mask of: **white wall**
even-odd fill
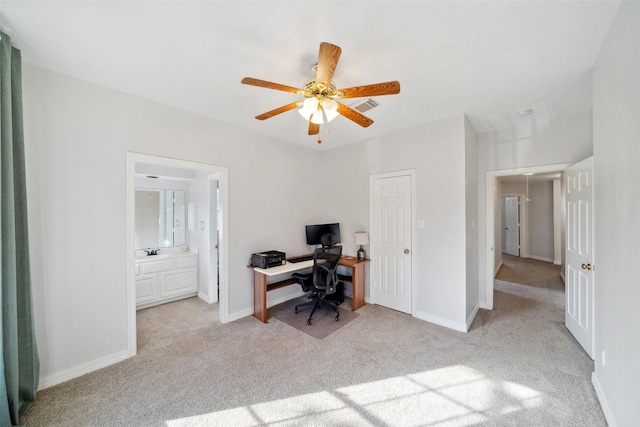
[[[595,217],[594,256],[595,300],[594,328],[595,332],[595,366],[594,383],[610,426],[640,426],[640,333],[640,264],[638,256],[640,193],[637,181],[640,162],[640,2],[622,2],[619,12],[601,49],[593,71],[594,197]],[[602,363],[601,353],[605,351],[605,364]]]
[[[502,202],[501,197],[503,193],[502,182],[499,178],[492,178],[492,188],[486,191],[492,191],[494,205],[493,208],[494,216],[493,220],[494,226],[494,230],[493,241],[486,242],[488,246],[493,244],[494,257],[493,255],[494,265],[494,269],[493,276],[494,278],[502,264],[502,253],[503,249],[502,242],[502,217],[496,213],[501,212]],[[481,260],[480,264],[479,271],[483,271],[484,264]],[[481,209],[478,215],[482,218],[485,216]],[[481,254],[484,252],[481,243],[479,250]],[[480,223],[481,230],[485,228],[483,223]],[[480,289],[482,289],[482,281],[480,281]],[[480,243],[484,240],[480,237]],[[484,300],[481,295],[480,300]],[[522,246],[522,238],[520,243]],[[482,207],[482,202],[479,203]]]
[[[554,243],[553,181],[547,181],[530,185],[530,189],[528,207],[529,257],[535,259],[548,262],[553,262],[554,258]]]
[[[465,116],[465,203],[466,255],[466,309],[467,329],[469,328],[479,308],[479,298],[478,275],[479,268],[478,247],[478,156],[478,134]]]
[[[416,240],[413,244],[413,249],[416,277],[412,278],[418,291],[413,296],[416,303],[417,317],[460,330],[466,330],[466,274],[464,266],[466,261],[465,171],[465,118],[461,116],[428,124],[373,140],[357,143],[323,152],[323,163],[332,164],[331,174],[323,174],[323,185],[332,195],[326,199],[326,213],[333,213],[337,218],[349,216],[353,222],[343,225],[345,251],[355,253],[352,231],[369,228],[369,175],[408,170],[415,170],[416,204],[416,218],[426,218],[425,228],[416,230]],[[438,297],[440,293],[445,294],[445,301],[441,302]],[[367,285],[366,296],[371,295]]]
[[[24,115],[31,257],[36,331],[41,361],[41,385],[51,385],[126,357],[127,343],[126,310],[126,155],[128,151],[229,167],[229,306],[232,318],[252,314],[253,290],[251,271],[245,267],[252,252],[274,248],[293,253],[304,252],[304,223],[316,217],[317,195],[308,188],[308,181],[299,177],[317,177],[317,151],[275,140],[200,116],[124,94],[25,64],[23,68]]]
[[[206,301],[217,301],[217,293],[214,295],[209,295],[209,282],[213,281],[214,294],[217,287],[217,281],[216,277],[211,277],[216,270],[211,264],[215,260],[211,255],[211,251],[215,251],[215,242],[210,241],[211,232],[217,225],[210,220],[210,205],[215,211],[216,201],[209,198],[209,178],[206,172],[198,171],[195,174],[195,179],[190,184],[189,196],[186,202],[195,204],[195,231],[187,230],[189,238],[189,246],[191,250],[197,249],[199,254],[199,278],[198,282],[199,292],[199,296]]]

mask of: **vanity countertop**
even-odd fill
[[[179,252],[160,253],[157,255],[147,255],[137,256],[135,260],[137,262],[147,262],[156,260],[160,260],[170,258],[175,258],[189,256],[194,256],[199,254],[197,252],[189,251],[181,251]]]

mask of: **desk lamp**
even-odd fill
[[[354,244],[361,246],[357,252],[357,256],[358,260],[362,260],[366,259],[366,253],[363,247],[363,245],[369,244],[369,237],[367,231],[359,231],[355,232],[354,239]]]

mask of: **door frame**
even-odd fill
[[[486,206],[485,227],[485,238],[486,242],[485,259],[485,303],[481,305],[481,308],[493,310],[494,279],[495,272],[495,236],[494,215],[495,215],[494,179],[499,177],[522,174],[526,172],[537,173],[542,173],[563,171],[575,163],[563,163],[556,164],[499,170],[486,172],[485,195]]]
[[[405,170],[379,174],[370,175],[369,180],[369,230],[373,223],[374,211],[373,199],[374,181],[378,179],[393,178],[403,176],[409,176],[411,188],[411,210],[410,214],[411,240],[412,238],[410,251],[411,255],[411,313],[412,317],[416,317],[416,308],[417,304],[416,293],[416,265],[415,261],[416,257],[415,245],[416,239],[416,227],[413,225],[416,224],[416,199],[415,178],[416,172],[415,169]],[[375,304],[375,297],[374,286],[369,282],[370,297],[368,302]],[[371,235],[370,255],[370,259],[375,259],[375,241]],[[376,267],[375,262],[370,262],[371,277],[375,277],[374,273]]]
[[[126,317],[128,344],[128,356],[135,356],[137,352],[136,298],[135,271],[135,169],[136,163],[142,163],[203,172],[210,174],[207,185],[210,185],[212,178],[218,181],[219,185],[222,222],[221,238],[219,243],[220,247],[218,252],[219,260],[219,322],[227,323],[229,318],[228,263],[228,171],[226,167],[183,160],[131,152],[126,152],[126,159],[126,251],[126,264],[127,268],[126,285],[127,304]],[[215,208],[216,201],[209,200],[210,209]],[[211,280],[208,280],[207,287],[212,288]]]

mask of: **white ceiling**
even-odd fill
[[[371,138],[466,113],[478,133],[549,122],[591,109],[591,68],[619,6],[619,1],[469,1],[323,1],[134,1],[0,1],[0,26],[23,53],[24,62],[229,123],[289,142],[325,149]],[[322,130],[323,145],[317,146],[315,137],[306,136],[307,123],[293,110],[262,122],[253,117],[301,98],[294,94],[244,85],[239,80],[247,76],[300,88],[312,74],[311,68],[317,61],[319,43],[324,41],[339,45],[343,51],[333,79],[338,88],[395,80],[401,83],[401,94],[374,98],[381,105],[365,114],[376,122],[366,130],[341,116],[331,122],[328,135]],[[531,117],[519,118],[515,113],[526,108],[535,110]],[[344,100],[347,105],[364,99]]]

